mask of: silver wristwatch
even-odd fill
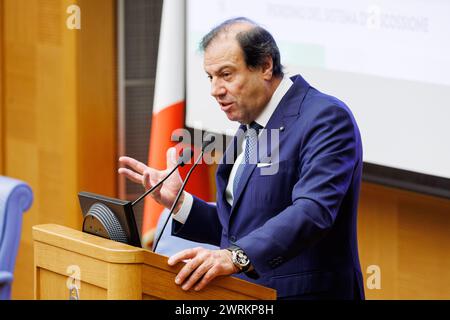
[[[227,249],[232,253],[232,261],[235,266],[239,269],[239,272],[246,272],[250,267],[250,261],[248,257],[242,249],[238,247],[231,247]]]

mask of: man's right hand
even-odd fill
[[[123,156],[119,158],[120,165],[128,167],[129,168],[122,167],[118,169],[118,173],[123,175],[127,178],[136,183],[142,184],[147,191],[149,189],[163,179],[177,164],[176,149],[172,147],[167,150],[166,158],[167,158],[167,170],[157,170],[149,167],[137,160],[129,157]],[[165,182],[151,193],[151,196],[159,203],[165,207],[170,209],[182,184],[182,180],[178,170],[178,168]],[[183,193],[174,211],[176,214],[183,203],[184,196]]]

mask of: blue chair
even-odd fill
[[[22,214],[30,208],[33,200],[33,194],[31,189],[27,184],[22,181],[14,179],[8,177],[0,176],[0,300],[9,300],[11,295],[11,286],[13,278],[15,263],[21,236],[22,220]]]

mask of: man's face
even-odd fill
[[[211,94],[218,102],[222,110],[227,115],[228,119],[242,123],[247,124],[256,119],[271,98],[268,92],[268,74],[261,68],[249,69],[246,64],[244,59],[243,52],[233,34],[219,36],[206,48],[204,56],[204,68],[211,82]]]

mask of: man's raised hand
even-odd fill
[[[148,166],[137,160],[129,157],[123,156],[119,158],[119,163],[122,167],[118,169],[118,173],[123,175],[127,178],[134,182],[142,185],[147,190],[156,184],[164,178],[177,164],[176,149],[174,148],[169,148],[166,153],[167,165],[166,170],[157,170]],[[182,180],[178,170],[176,170],[165,182],[151,193],[151,196],[160,204],[167,208],[171,207],[182,184]],[[183,195],[182,195],[174,212],[177,212],[183,201]]]

